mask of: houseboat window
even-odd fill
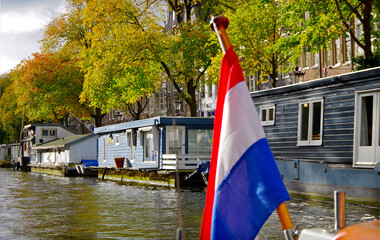
[[[275,105],[269,105],[271,106],[266,106],[260,107],[260,116],[261,122],[263,126],[274,125],[275,123]]]
[[[107,162],[107,137],[104,137],[103,140],[103,162]]]
[[[114,137],[114,141],[115,145],[118,145],[116,146],[120,145],[120,135],[115,135]]]
[[[322,124],[323,108],[323,99],[316,100],[311,100],[299,103],[299,119],[298,136],[298,140],[297,145],[322,145],[322,130],[323,122]]]
[[[175,128],[167,128],[168,144],[168,153],[171,154],[179,154],[183,153],[182,150],[184,143],[184,128],[181,126],[179,126]]]
[[[49,130],[45,129],[43,129],[42,132],[42,136],[46,137],[49,136]]]
[[[266,114],[267,110],[265,109],[261,109],[261,121],[264,122],[266,121]]]
[[[145,131],[142,133],[143,137],[143,143],[144,161],[152,161],[153,145],[153,134],[152,130],[148,131]]]
[[[380,89],[376,90],[373,90],[361,92],[356,92],[355,101],[355,113],[354,136],[354,166],[364,165],[373,166],[380,162]]]
[[[57,130],[53,129],[51,130],[50,131],[50,136],[55,137],[56,135],[56,131]]]
[[[56,129],[42,129],[42,137],[56,137]]]
[[[362,107],[361,105],[362,111],[361,119],[360,140],[360,146],[372,146],[372,138],[373,118],[373,96],[364,96],[366,97],[362,97]]]
[[[188,130],[188,153],[191,154],[197,154],[202,155],[211,154],[212,142],[213,130],[211,129],[192,129]]]
[[[135,132],[132,130],[127,130],[127,146],[129,147],[130,151],[130,160],[133,161],[134,159],[134,152],[136,143],[135,138],[136,140],[135,136]]]
[[[312,122],[313,120],[312,131],[312,140],[320,140],[321,130],[320,132],[321,124],[321,102],[317,102],[313,103],[313,117]]]
[[[303,141],[307,141],[308,137],[309,117],[309,104],[307,103],[303,104],[302,103],[301,116],[301,140]]]

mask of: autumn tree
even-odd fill
[[[77,66],[75,60],[62,58],[59,54],[45,54],[35,53],[30,57],[21,61],[12,74],[16,85],[16,92],[18,99],[18,105],[26,108],[27,117],[32,121],[41,121],[59,123],[63,123],[64,117],[70,112],[78,116],[85,116],[88,114],[79,102],[79,95],[82,89],[83,81],[83,75]]]
[[[290,50],[292,47],[291,45],[285,47],[291,51],[285,51],[284,46],[279,47],[279,45],[287,36],[288,30],[285,24],[280,20],[283,13],[283,7],[279,1],[248,0],[250,1],[242,1],[238,2],[233,10],[229,10],[226,14],[230,21],[230,25],[228,29],[229,35],[235,47],[235,50],[242,60],[241,63],[244,72],[252,74],[256,72],[261,72],[261,81],[267,81],[268,77],[273,87],[275,87],[279,72],[291,71],[292,62],[295,61],[294,52]]]
[[[178,21],[178,29],[174,32],[166,32],[162,25],[164,20],[159,18],[158,10],[162,7],[162,2],[149,2],[143,1],[139,2],[115,0],[111,1],[98,0],[89,2],[84,17],[86,26],[92,30],[87,35],[92,44],[91,48],[82,52],[83,67],[86,71],[86,78],[84,91],[81,99],[89,99],[98,105],[119,106],[123,104],[133,104],[144,92],[148,95],[155,90],[156,86],[162,79],[161,72],[165,73],[167,78],[171,82],[178,93],[180,99],[186,101],[190,108],[190,116],[196,116],[197,108],[196,91],[205,73],[211,62],[209,57],[215,54],[217,48],[216,44],[212,45],[209,40],[210,29],[201,24],[191,21],[191,13],[197,1],[163,1],[165,9],[169,6],[176,14]],[[144,73],[145,79],[141,75],[137,78],[130,72],[136,68],[140,68],[139,73]],[[94,88],[98,88],[97,92],[102,89],[100,96],[95,96]],[[109,98],[111,93],[115,93],[117,101]],[[130,86],[124,89],[114,87],[121,85]],[[139,84],[136,80],[144,81]]]
[[[11,74],[4,74],[0,76],[1,92],[0,97],[1,95],[0,102],[0,127],[1,135],[0,142],[5,143],[14,143],[19,141],[19,137],[21,129],[22,118],[23,114],[23,109],[17,105],[17,96],[15,90],[17,85],[13,79]]]
[[[85,71],[85,76],[84,89],[81,95],[82,102],[88,101],[91,106],[98,107],[103,109],[118,108],[129,110],[134,112],[132,108],[136,102],[140,101],[141,97],[148,96],[157,88],[157,84],[161,81],[161,77],[159,73],[159,64],[154,59],[151,46],[152,42],[161,43],[161,38],[164,34],[157,34],[161,28],[156,21],[157,17],[153,11],[149,11],[144,7],[138,7],[133,2],[127,1],[112,1],[98,0],[89,2],[84,12],[84,24],[86,28],[91,29],[91,31],[87,33],[86,37],[91,40],[91,47],[82,49],[80,56],[82,69]],[[140,103],[139,107],[143,107]]]
[[[210,16],[218,5],[216,0],[211,2],[194,0],[183,1],[177,0],[165,0],[170,10],[176,14],[176,20],[178,24],[177,29],[168,33],[171,37],[168,41],[170,57],[161,59],[161,64],[169,80],[173,85],[179,95],[179,99],[185,101],[189,107],[190,111],[190,116],[197,116],[197,107],[196,92],[199,91],[200,84],[206,82],[205,74],[212,64],[212,59],[220,50],[218,43],[211,40],[212,33],[209,24]]]
[[[296,47],[309,51],[317,50],[328,48],[328,44],[331,40],[346,34],[351,38],[356,45],[363,50],[364,54],[357,58],[362,66],[372,67],[380,64],[379,43],[379,34],[378,30],[380,26],[379,12],[380,8],[378,1],[366,0],[325,0],[317,1],[301,0],[299,1],[291,0],[282,2],[287,5],[285,13],[282,17],[292,24],[291,38],[299,43]]]
[[[77,59],[78,54],[84,49],[91,47],[91,41],[86,38],[86,33],[92,30],[87,28],[83,23],[83,11],[88,1],[86,0],[66,0],[66,12],[52,19],[44,28],[44,32],[42,40],[40,41],[42,53],[58,53],[66,58]],[[101,126],[101,121],[105,113],[102,112],[100,108],[88,108],[91,117],[95,119],[95,126],[97,127]]]

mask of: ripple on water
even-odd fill
[[[179,217],[177,195],[176,191],[170,188],[135,184],[118,183],[90,178],[69,178],[33,173],[15,172],[5,169],[0,169],[0,239],[144,239],[175,239],[176,231],[179,224]],[[294,225],[300,228],[325,227],[333,225],[334,217],[332,200],[314,200],[298,197],[294,197],[287,203]],[[184,231],[187,239],[198,239],[200,227],[204,205],[205,193],[201,191],[182,190],[181,195],[182,214],[184,225]],[[360,222],[362,218],[379,217],[379,209],[371,205],[347,203],[347,224]],[[270,216],[260,233],[260,239],[283,239],[281,226],[276,212]]]

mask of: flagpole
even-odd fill
[[[226,32],[226,30],[229,24],[229,21],[227,17],[222,16],[218,16],[216,17],[212,17],[210,24],[213,31],[215,31],[217,35],[222,49],[224,54],[231,46],[232,46],[230,41]],[[217,29],[218,31],[214,30]]]
[[[210,20],[210,25],[213,31],[215,31],[217,35],[223,51],[224,54],[232,45],[226,32],[226,30],[229,24],[229,21],[227,17],[223,16],[218,16],[216,17],[212,17],[211,22]],[[284,234],[286,240],[293,240],[295,234],[293,225],[285,202],[282,202],[276,209],[280,219]]]

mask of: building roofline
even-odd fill
[[[62,138],[60,138],[44,143],[38,145],[32,148],[39,150],[40,149],[50,149],[63,148],[67,146],[70,146],[78,142],[83,141],[89,138],[94,137],[95,137],[95,134],[91,133],[90,134],[86,134],[74,135]],[[74,139],[71,141],[60,143],[65,139],[69,138],[74,138],[76,137],[80,137],[76,139]],[[57,142],[56,146],[55,144],[54,146],[54,142]]]
[[[133,129],[150,126],[159,125],[173,125],[173,119],[175,119],[175,125],[203,125],[208,124],[212,125],[214,121],[214,118],[192,117],[173,117],[167,116],[169,117],[156,117],[145,119],[128,122],[117,124],[110,125],[99,127],[94,129],[94,134],[105,134],[113,132],[120,132],[124,131],[128,129]]]
[[[355,72],[352,72],[334,76],[325,78],[321,78],[308,81],[300,83],[284,86],[274,88],[265,90],[261,90],[256,92],[251,93],[251,97],[255,98],[256,97],[266,96],[292,92],[305,90],[306,89],[325,86],[335,84],[343,83],[367,78],[372,77],[380,77],[380,67],[374,67],[376,68],[367,69]]]
[[[74,134],[78,134],[75,131],[63,125],[59,124],[47,124],[37,123],[33,123],[31,124],[25,125],[23,129],[24,130],[31,127],[60,127]]]

